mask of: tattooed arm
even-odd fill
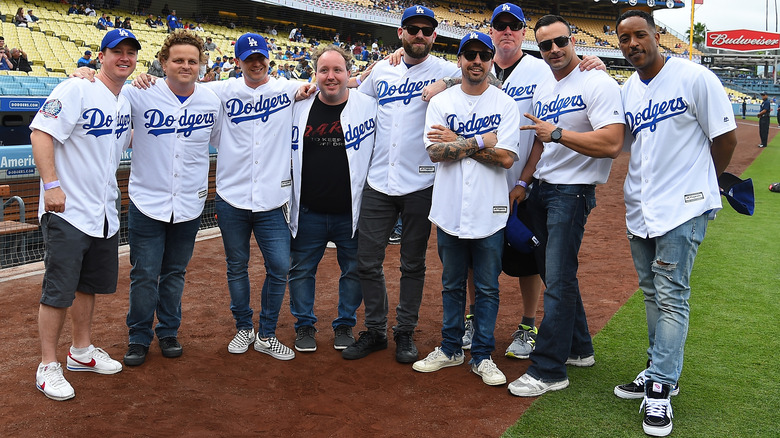
[[[514,152],[500,148],[486,148],[471,155],[475,160],[483,164],[500,167],[507,169],[511,168],[514,163],[517,159],[517,157]]]
[[[460,160],[472,155],[479,150],[479,145],[474,137],[468,139],[462,138],[450,142],[436,143],[430,145],[427,150],[432,162],[455,161]]]

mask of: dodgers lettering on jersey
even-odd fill
[[[227,115],[232,123],[237,124],[247,121],[259,119],[264,122],[268,121],[271,114],[281,111],[290,106],[292,102],[288,95],[283,93],[267,99],[261,95],[253,105],[251,102],[244,102],[239,99],[235,98],[228,100],[225,104],[225,108]],[[242,117],[235,116],[246,115]]]
[[[198,114],[188,113],[186,108],[183,113],[178,120],[179,129],[172,127],[176,122],[176,118],[171,115],[165,115],[161,110],[155,109],[150,109],[144,113],[144,117],[147,121],[143,126],[148,129],[149,134],[156,136],[167,134],[182,133],[185,137],[189,137],[194,130],[205,129],[213,126],[215,122],[215,113]]]
[[[466,138],[469,138],[495,130],[501,122],[501,115],[497,114],[487,115],[483,117],[477,118],[476,114],[472,114],[471,118],[466,121],[465,123],[458,120],[457,115],[453,114],[446,115],[446,120],[448,128],[458,134],[462,135]]]
[[[354,126],[348,123],[344,129],[345,141],[345,148],[348,149],[353,148],[358,151],[362,142],[369,137],[373,139],[376,125],[374,116],[363,122]]]
[[[515,87],[508,83],[502,87],[503,91],[517,102],[524,100],[528,100],[533,98],[536,87],[536,84]]]
[[[682,97],[677,97],[657,103],[650,99],[646,108],[639,112],[634,113],[626,111],[625,116],[627,124],[632,135],[636,136],[638,132],[645,128],[649,128],[651,132],[655,132],[658,123],[669,118],[681,115],[686,113],[688,109],[688,105]]]
[[[411,78],[407,78],[404,82],[399,85],[391,85],[386,81],[379,81],[377,84],[377,95],[379,105],[384,105],[391,102],[401,100],[404,105],[408,105],[413,98],[422,96],[422,88],[437,81],[435,78],[421,81],[411,81]]]
[[[587,106],[583,99],[582,95],[567,96],[562,99],[559,93],[555,99],[547,103],[536,102],[534,106],[534,115],[543,121],[552,120],[554,124],[559,122],[560,116],[569,113],[586,110]]]

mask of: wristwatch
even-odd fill
[[[555,142],[559,142],[561,140],[562,136],[562,128],[558,127],[556,129],[551,132],[551,140]]]
[[[454,80],[453,78],[448,76],[449,77],[445,77],[441,80],[443,80],[447,88],[451,88],[454,84]]]

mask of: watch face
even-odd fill
[[[556,142],[558,142],[561,138],[562,137],[561,128],[556,128],[551,134],[551,139]]]

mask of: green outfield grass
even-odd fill
[[[697,258],[692,277],[691,316],[684,368],[680,383],[680,395],[672,399],[674,426],[672,437],[780,437],[780,269],[780,193],[768,192],[769,183],[780,181],[780,135],[742,175],[753,179],[756,196],[756,211],[752,217],[737,214],[727,204],[710,226]],[[613,385],[630,382],[644,365],[647,342],[642,293],[637,291],[594,339],[597,362],[591,369],[569,369],[570,388],[547,394],[539,398],[504,436],[509,437],[643,437],[639,400],[622,400],[613,395]]]

